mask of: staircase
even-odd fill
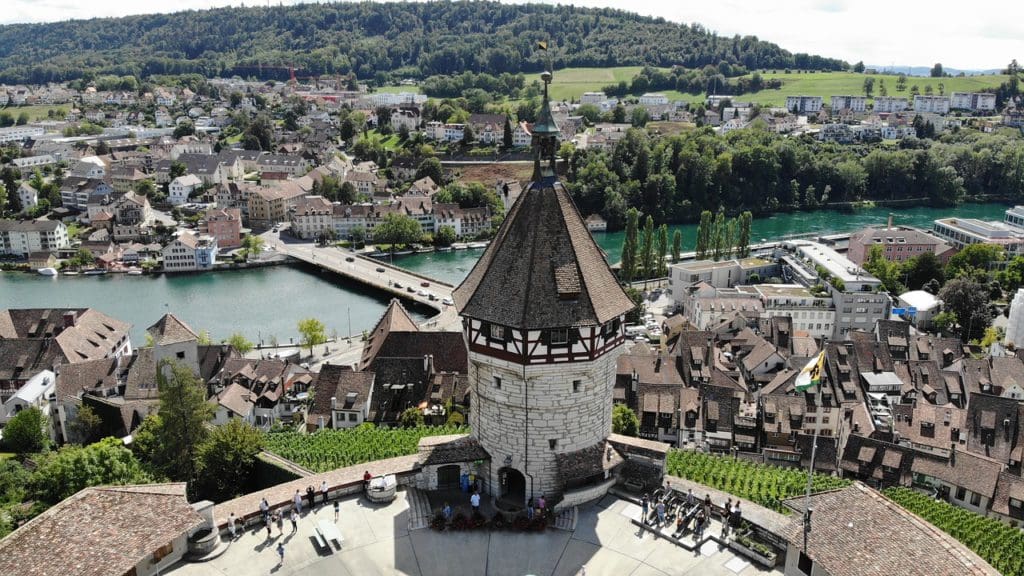
[[[560,511],[555,514],[553,525],[554,528],[572,532],[576,528],[578,513],[578,506],[571,506]]]
[[[406,487],[406,494],[409,505],[409,522],[408,529],[411,531],[429,527],[433,512],[429,501],[425,493],[413,487]]]

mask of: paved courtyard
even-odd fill
[[[639,506],[611,496],[581,509],[574,533],[552,529],[538,535],[510,532],[436,532],[428,528],[411,532],[407,530],[409,506],[402,491],[397,499],[387,506],[374,505],[362,498],[353,497],[342,500],[339,526],[345,542],[330,552],[319,551],[312,536],[317,520],[333,521],[333,507],[324,507],[301,517],[298,531],[292,535],[290,522],[284,522],[284,536],[279,536],[275,525],[273,538],[266,539],[266,530],[247,529],[221,556],[205,563],[180,563],[168,571],[175,576],[325,575],[340,576],[399,575],[422,576],[476,575],[499,576],[575,576],[585,564],[587,576],[735,576],[781,576],[781,571],[764,571],[710,541],[696,554],[640,529],[630,521],[640,516]],[[278,566],[277,543],[285,543],[285,562]]]

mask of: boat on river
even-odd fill
[[[488,246],[488,242],[472,242],[474,243],[469,243],[467,247],[469,249],[482,249],[487,247]]]
[[[57,276],[58,272],[55,268],[51,267],[44,267],[36,270],[40,275],[47,276]]]
[[[441,246],[443,247],[438,247],[437,246],[436,251],[443,252],[449,252],[453,250],[452,246]]]
[[[400,251],[397,251],[393,252],[393,255],[398,256],[404,256],[413,254],[413,250],[404,250]]]
[[[62,272],[63,275],[68,276],[76,276],[80,274],[77,270],[70,270]]]
[[[103,275],[107,274],[107,270],[103,269],[88,269],[83,272],[84,275]]]
[[[133,268],[126,271],[127,275],[134,276],[139,276],[143,274],[143,272],[141,269]]]

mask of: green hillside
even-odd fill
[[[750,101],[766,106],[784,106],[786,97],[792,95],[822,96],[827,103],[831,95],[860,95],[864,93],[864,79],[870,77],[875,79],[873,96],[879,95],[880,83],[884,80],[889,96],[909,97],[911,87],[917,85],[921,94],[925,94],[925,86],[931,85],[935,95],[939,94],[939,83],[943,84],[944,93],[961,92],[993,91],[1009,77],[1005,75],[996,75],[940,78],[920,77],[907,77],[907,90],[896,92],[896,75],[870,75],[848,72],[830,72],[818,71],[794,73],[770,72],[760,73],[763,80],[779,79],[783,84],[781,89],[768,89],[732,97],[735,101]],[[570,68],[556,70],[551,88],[552,97],[558,99],[579,99],[584,92],[599,91],[606,86],[623,81],[628,82],[642,70],[637,66],[605,68]],[[703,101],[707,94],[693,94],[670,90],[659,90],[671,99],[692,102]],[[527,83],[539,78],[539,74],[527,75]]]
[[[618,10],[543,4],[505,4],[494,1],[344,2],[218,8],[112,18],[0,26],[0,82],[35,84],[107,75],[145,77],[156,75],[196,73],[208,77],[237,75],[286,80],[291,66],[302,76],[349,75],[384,86],[402,78],[486,72],[490,74],[540,72],[549,58],[556,68],[622,66],[682,66],[696,68],[723,63],[745,70],[779,67],[841,70],[849,66],[840,60],[789,51],[752,36],[721,37],[698,24],[681,24]],[[549,42],[546,53],[537,49],[540,40]]]

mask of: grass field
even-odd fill
[[[389,93],[413,93],[417,94],[421,93],[419,86],[397,85],[392,85],[388,86],[384,86],[374,89],[378,92]]]
[[[9,112],[15,119],[23,112],[28,112],[31,121],[43,120],[47,119],[47,114],[48,110],[63,110],[66,114],[74,105],[70,104],[52,105],[14,106],[0,107],[0,109]]]
[[[767,72],[760,75],[766,80],[778,77],[783,83],[782,89],[764,91],[736,96],[736,100],[749,101],[768,106],[784,106],[786,96],[793,95],[823,96],[827,104],[830,95],[863,95],[863,82],[867,75],[848,72],[831,72],[799,73]],[[629,82],[642,69],[638,66],[605,68],[570,68],[555,71],[550,94],[556,100],[579,99],[584,92],[600,91],[603,87],[623,80]],[[931,84],[935,95],[939,93],[938,83],[944,84],[944,93],[981,91],[994,89],[1008,77],[1001,75],[942,78],[908,77],[906,92],[896,92],[896,75],[869,75],[875,79],[873,95],[878,95],[880,82],[884,78],[889,96],[909,96],[911,86],[917,85],[923,95],[926,85]],[[673,90],[662,91],[669,99],[690,102],[704,101],[705,95],[684,94]],[[540,74],[527,75],[527,82],[539,80]]]

